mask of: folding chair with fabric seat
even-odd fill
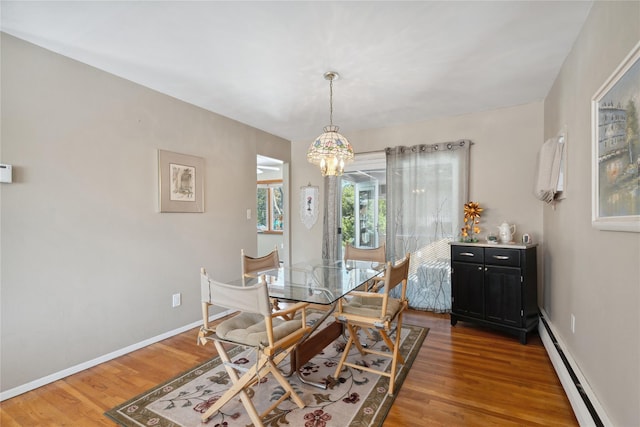
[[[408,301],[406,297],[407,280],[411,254],[407,253],[405,258],[395,265],[389,262],[385,270],[383,290],[379,292],[352,291],[348,300],[341,299],[334,314],[337,321],[342,323],[346,326],[349,337],[343,354],[335,372],[334,377],[337,381],[344,365],[357,369],[376,373],[389,377],[389,387],[388,394],[393,395],[398,362],[404,365],[404,361],[399,352],[403,313],[408,307]],[[390,372],[386,372],[346,361],[352,345],[356,346],[361,355],[372,354],[384,357],[391,358],[391,365]],[[377,330],[388,347],[388,352],[368,348],[360,342],[358,332],[360,328]],[[398,299],[389,297],[389,292],[399,284],[402,286],[401,297]],[[390,337],[395,329],[395,343]]]
[[[382,245],[376,248],[357,248],[348,243],[345,247],[345,251],[344,260],[355,260],[376,262],[382,264],[386,263],[386,250],[384,242]]]
[[[383,268],[386,263],[386,248],[384,242],[381,246],[374,248],[357,248],[350,244],[346,244],[345,249],[344,260],[347,262],[352,261],[369,262],[379,264],[374,267]],[[370,292],[376,292],[385,278],[378,276],[373,278],[361,287],[358,289]],[[373,340],[373,336],[368,329],[364,329],[365,333]]]
[[[243,280],[247,278],[257,277],[262,273],[271,270],[278,270],[280,266],[279,256],[278,251],[276,246],[273,251],[268,254],[261,257],[252,257],[245,254],[244,249],[241,249],[241,260]],[[279,302],[276,298],[272,298],[272,304],[274,309],[279,311]],[[290,318],[293,316],[287,316]]]
[[[268,254],[261,257],[253,257],[246,255],[243,249],[241,249],[241,258],[243,278],[256,277],[259,273],[271,270],[277,270],[280,266],[279,257],[277,247],[275,247],[273,251]]]
[[[306,406],[277,367],[295,349],[296,345],[311,329],[306,324],[306,303],[297,303],[286,309],[279,312],[272,311],[266,282],[262,279],[256,285],[246,286],[237,286],[225,284],[212,280],[202,268],[201,273],[201,290],[206,296],[206,302],[230,309],[240,310],[239,314],[222,322],[214,328],[207,327],[208,334],[201,338],[203,342],[212,340],[233,384],[202,416],[202,422],[206,421],[232,399],[238,395],[255,426],[262,426],[262,419],[283,401],[290,397],[300,409]],[[270,372],[286,392],[281,397],[260,415],[257,411],[246,390]],[[224,343],[251,347],[256,350],[257,360],[251,367],[233,365],[223,345]],[[279,317],[284,314],[290,314],[296,311],[301,311],[301,315],[291,320],[285,320]],[[242,375],[237,374],[244,371]]]
[[[386,248],[384,242],[382,245],[376,248],[356,248],[350,244],[346,244],[344,258],[345,261],[368,261],[373,263],[377,263],[379,267],[384,267],[386,260]],[[367,291],[375,290],[381,281],[383,280],[382,277],[375,277],[367,285]]]

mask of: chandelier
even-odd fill
[[[353,150],[350,144],[346,138],[338,132],[339,127],[333,125],[332,117],[333,115],[333,81],[339,78],[338,72],[329,71],[324,74],[324,78],[330,82],[330,125],[323,128],[323,133],[315,139],[308,149],[307,156],[308,161],[319,166],[323,176],[339,176],[343,174],[345,163],[351,161],[354,156]]]

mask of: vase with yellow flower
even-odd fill
[[[470,201],[464,205],[464,225],[461,230],[461,236],[460,240],[463,242],[478,242],[478,235],[480,232],[479,221],[480,215],[484,209],[479,206],[479,203]]]

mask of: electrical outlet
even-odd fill
[[[175,294],[173,294],[172,299],[172,307],[177,307],[181,305],[181,294],[179,293]]]
[[[575,318],[574,314],[571,314],[571,332],[574,333],[575,333]]]

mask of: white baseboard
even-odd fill
[[[586,379],[581,372],[575,361],[566,349],[566,346],[559,336],[545,311],[541,309],[541,314],[550,330],[552,335],[549,334],[542,319],[541,320],[538,327],[539,334],[546,350],[568,398],[578,421],[580,427],[603,426],[608,427],[613,425],[610,421]],[[596,417],[593,416],[588,405],[592,405],[592,411],[596,412]],[[569,366],[568,368],[560,353],[560,350]],[[578,383],[578,386],[572,377],[571,373],[573,373]]]
[[[116,358],[142,348],[202,325],[202,321],[200,320],[174,330],[159,335],[121,349],[52,374],[0,393],[0,402],[14,397],[79,372]],[[231,309],[217,314],[210,317],[211,321],[221,318],[233,312]],[[194,335],[194,346],[196,343],[196,338]]]

